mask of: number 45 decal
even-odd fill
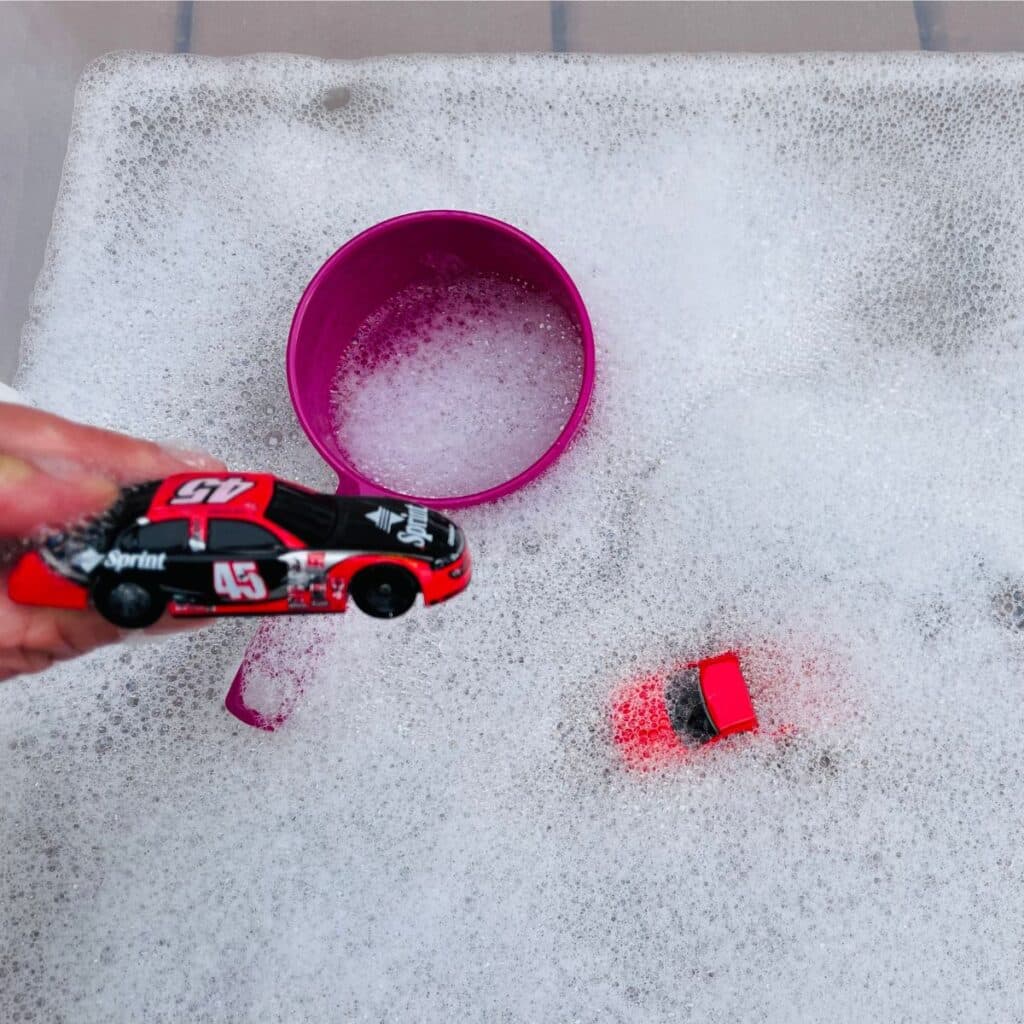
[[[259,573],[255,561],[235,561],[233,562],[215,562],[213,566],[213,582],[216,593],[233,601],[264,599],[267,595],[266,585]]]
[[[254,487],[254,482],[237,477],[222,478],[193,478],[182,483],[170,500],[169,504],[225,504]]]

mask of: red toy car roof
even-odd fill
[[[230,515],[263,516],[272,497],[276,479],[272,474],[256,473],[223,472],[219,473],[186,473],[169,476],[162,481],[151,501],[148,514],[150,518],[163,519],[184,514],[195,515],[226,514]]]
[[[701,690],[706,710],[720,736],[738,732],[751,731],[757,727],[757,719],[738,659],[734,654],[729,653],[699,662]]]

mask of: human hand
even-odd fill
[[[62,527],[78,519],[101,512],[115,501],[122,486],[191,470],[223,471],[223,464],[209,455],[170,448],[110,431],[76,423],[45,412],[0,401],[0,543],[13,549],[45,527]],[[49,667],[53,662],[71,658],[123,638],[127,634],[91,609],[85,611],[17,605],[7,596],[7,566],[0,567],[0,680]],[[189,627],[164,619],[147,632],[162,632]]]

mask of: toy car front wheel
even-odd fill
[[[358,608],[368,615],[381,618],[394,618],[407,612],[413,605],[419,588],[415,577],[405,569],[391,565],[381,565],[362,570],[353,579],[350,588],[351,595]]]
[[[166,606],[166,598],[154,589],[132,580],[102,579],[93,587],[92,598],[94,606],[108,621],[123,628],[143,628],[154,624],[162,615]]]

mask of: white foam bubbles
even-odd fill
[[[582,378],[582,350],[579,335],[566,311],[551,298],[517,281],[474,275],[439,284],[408,286],[364,323],[344,353],[332,393],[338,442],[364,474],[393,490],[429,496],[471,494],[499,484],[525,470],[551,446],[567,422],[578,397]]]
[[[290,314],[306,282],[330,251],[368,224],[416,208],[470,208],[517,224],[549,247],[574,277],[592,313],[600,356],[594,410],[584,436],[548,476],[506,501],[460,514],[475,555],[475,581],[458,599],[385,624],[353,613],[317,631],[289,619],[271,630],[283,671],[265,677],[264,698],[305,678],[291,721],[271,737],[234,723],[219,704],[254,623],[222,623],[202,634],[108,652],[0,688],[0,854],[8,882],[0,914],[0,1008],[9,1020],[709,1020],[1012,1020],[1019,1016],[1021,785],[1019,715],[1024,648],[1015,610],[1024,574],[1020,254],[1023,72],[1016,58],[882,57],[397,60],[351,64],[282,57],[228,61],[121,56],[98,63],[84,82],[46,269],[38,289],[19,385],[41,404],[84,419],[206,446],[240,467],[264,467],[326,489],[333,483],[295,422],[284,387],[283,354]],[[741,649],[765,729],[663,773],[623,772],[607,717],[611,696],[625,680],[729,647]]]

